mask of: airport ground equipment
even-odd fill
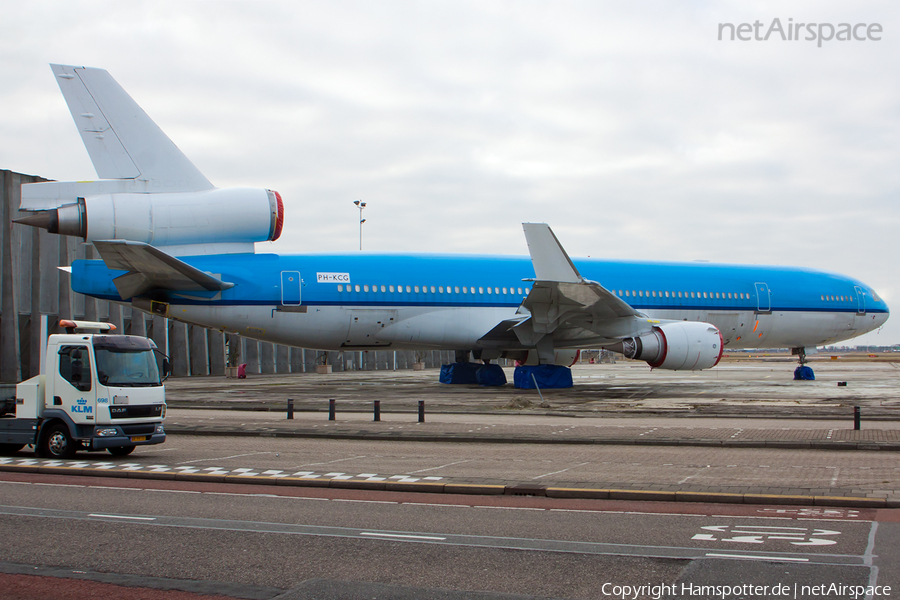
[[[163,443],[166,438],[163,422],[166,411],[164,379],[169,370],[167,357],[163,359],[162,379],[158,366],[154,341],[144,337],[112,334],[113,324],[64,320],[59,323],[68,333],[50,335],[47,341],[44,373],[17,384],[15,398],[0,401],[0,454],[15,453],[27,445],[34,445],[38,455],[51,458],[72,458],[78,450],[107,450],[115,456],[126,456],[138,446]]]

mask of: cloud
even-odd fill
[[[366,200],[365,246],[368,250],[503,253],[525,253],[522,221],[549,221],[571,254],[625,258],[796,264],[851,274],[874,286],[887,299],[900,299],[896,234],[900,224],[898,150],[898,6],[883,0],[853,6],[838,1],[777,3],[563,2],[165,2],[0,3],[9,22],[22,24],[0,38],[0,110],[0,163],[1,167],[62,179],[85,179],[94,174],[46,64],[56,62],[106,67],[215,184],[264,186],[278,189],[285,199],[288,219],[282,241],[265,247],[282,252],[354,250],[359,240],[355,199]],[[717,40],[718,22],[770,22],[773,17],[806,22],[879,22],[886,31],[881,42],[734,42]],[[874,342],[900,342],[900,322],[889,322]]]

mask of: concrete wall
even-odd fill
[[[14,383],[39,374],[41,317],[46,314],[49,333],[59,333],[58,320],[69,318],[113,322],[121,333],[147,336],[153,339],[161,351],[170,356],[175,376],[225,375],[225,365],[246,363],[248,373],[259,374],[315,372],[315,365],[327,358],[334,371],[412,369],[417,353],[405,351],[328,352],[275,345],[182,323],[147,314],[125,305],[92,299],[71,291],[68,274],[56,268],[69,265],[77,258],[95,258],[93,247],[75,238],[55,235],[40,229],[12,223],[13,219],[28,214],[18,210],[21,184],[48,180],[0,169],[0,283],[0,384]],[[453,352],[419,352],[428,367],[436,367],[453,360]]]

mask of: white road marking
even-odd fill
[[[823,529],[815,529],[811,531],[806,528],[795,527],[738,525],[734,526],[726,525],[718,525],[714,526],[704,526],[700,528],[710,533],[700,533],[695,535],[690,539],[698,541],[761,544],[771,540],[788,541],[791,545],[806,546],[820,546],[837,544],[836,540],[823,538],[822,536],[838,536],[842,532]]]
[[[530,507],[519,507],[501,506],[479,505],[472,505],[471,508],[495,509],[504,510],[513,510],[536,511],[545,511],[549,509]]]
[[[579,464],[578,464],[568,468],[553,472],[547,473],[531,478],[531,480],[539,479],[545,477],[565,472],[572,469],[589,464],[589,462],[584,462]]]
[[[213,495],[235,496],[246,497],[253,497],[274,498],[278,498],[282,496],[271,494],[247,494],[243,493],[221,492],[203,492],[204,494]]]
[[[68,484],[63,484],[45,483],[35,482],[34,485],[53,487],[64,487],[77,488],[81,488],[85,487],[84,485]]]
[[[783,561],[786,562],[809,562],[809,559],[803,558],[767,556],[741,555],[710,553],[706,553],[705,557],[720,558],[734,558],[758,560]]]
[[[372,532],[361,532],[360,535],[405,539],[428,540],[444,541],[448,538],[444,537],[428,536],[382,533]]]
[[[399,502],[393,501],[364,500],[356,499],[346,499],[336,498],[332,501],[341,502],[349,502],[364,503],[387,504],[400,504]]]
[[[741,519],[755,519],[778,520],[794,520],[790,517],[785,517],[763,516],[740,516]],[[734,519],[736,515],[710,515],[710,517],[719,518],[725,518]]]
[[[200,462],[227,460],[235,458],[265,454],[275,454],[272,452],[252,452],[249,453],[225,457],[219,457],[204,459],[199,459],[188,461],[183,461],[177,464],[190,464]]]
[[[120,515],[116,515],[100,514],[92,513],[87,516],[93,517],[104,518],[119,519],[128,520],[151,521],[155,521],[157,518],[149,517],[125,516]]]
[[[685,483],[689,480],[701,474],[704,470],[708,469],[712,466],[710,465],[704,465],[706,466],[700,468],[697,472],[691,475],[684,478],[678,482],[679,485]]]
[[[307,466],[325,465],[340,462],[362,458],[366,457],[364,454],[359,456],[349,457],[348,458],[338,459],[330,461],[314,463],[307,463],[299,465],[292,468],[299,468]]]
[[[462,460],[435,467],[423,469],[415,471],[409,471],[410,474],[416,473],[420,473],[433,470],[441,469],[446,467],[464,463],[472,461],[470,460]]]

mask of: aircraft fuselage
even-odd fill
[[[169,291],[155,295],[157,313],[162,306],[169,318],[282,344],[329,350],[352,349],[474,349],[485,345],[480,341],[498,322],[514,318],[531,287],[534,269],[528,256],[361,254],[243,254],[181,257],[183,261],[235,286],[215,293]],[[811,347],[835,343],[877,329],[890,315],[885,302],[868,286],[850,277],[803,268],[703,263],[676,263],[573,259],[574,264],[585,279],[596,281],[650,319],[708,322],[719,328],[726,346],[741,348],[772,347]],[[121,301],[112,280],[124,272],[110,270],[100,261],[75,261],[71,286],[75,291],[106,300]],[[589,322],[582,332],[568,338],[563,331],[554,335],[554,348],[579,348],[602,346],[615,342],[608,322],[601,329],[604,335],[593,334]],[[502,349],[519,349],[521,343]]]

